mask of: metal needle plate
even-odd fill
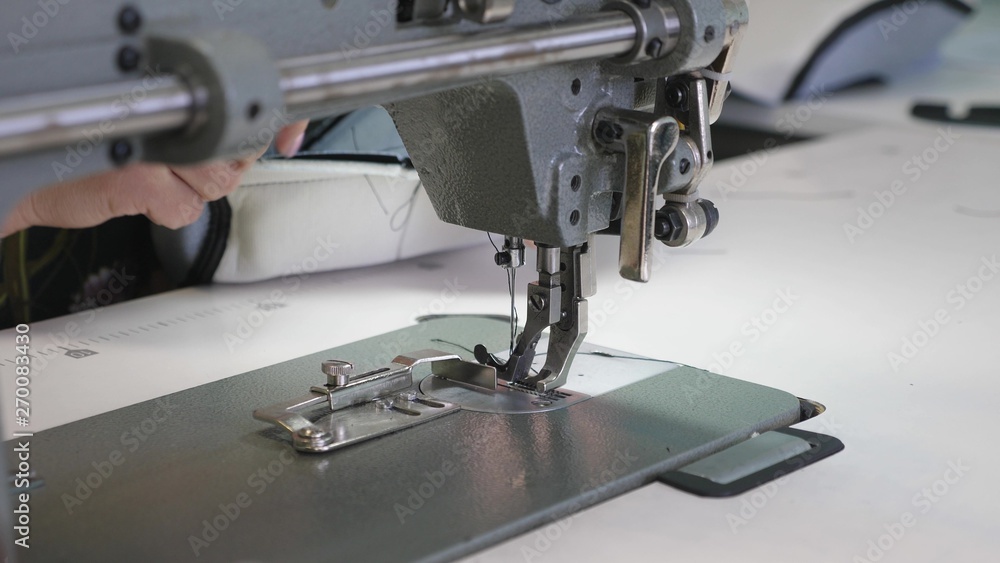
[[[533,389],[514,385],[502,380],[498,381],[496,390],[491,391],[447,379],[440,376],[432,375],[425,378],[420,384],[421,392],[435,400],[457,403],[465,410],[488,413],[519,414],[541,413],[561,409],[592,398],[588,395],[560,388],[546,393],[541,393]]]

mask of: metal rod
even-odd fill
[[[282,86],[289,111],[293,113],[317,104],[336,102],[370,105],[401,98],[409,91],[445,88],[487,76],[515,73],[554,64],[604,57],[623,55],[633,49],[638,32],[631,18],[620,12],[607,12],[572,22],[554,25],[546,24],[488,34],[480,34],[458,41],[451,38],[418,46],[403,45],[370,55],[352,58],[339,53],[326,57],[310,57],[286,61],[282,65]]]
[[[56,93],[19,98],[0,103],[0,157],[42,149],[64,146],[71,147],[80,143],[90,143],[90,148],[109,138],[171,130],[182,127],[190,121],[194,106],[195,95],[176,77],[160,76],[152,79],[138,80],[112,85],[75,89]]]
[[[448,88],[482,77],[526,71],[554,64],[625,54],[633,48],[638,32],[630,17],[621,12],[605,12],[570,22],[523,27],[486,34],[454,36],[405,44],[369,49],[352,58],[339,53],[289,59],[279,62],[286,109],[294,115],[326,107],[355,108],[396,100],[406,96]],[[188,126],[196,112],[197,96],[177,77],[160,76],[150,79],[17,98],[0,103],[0,157],[87,142],[97,144],[109,137],[156,134]]]

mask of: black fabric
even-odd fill
[[[65,315],[103,308],[108,305],[172,289],[152,249],[149,221],[144,216],[117,218],[92,229],[61,229],[36,227],[3,238],[2,266],[0,270],[0,329]]]
[[[183,285],[186,286],[210,284],[226,250],[232,221],[232,209],[227,197],[208,203],[206,211],[209,215],[209,226],[198,255]]]

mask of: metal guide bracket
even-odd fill
[[[347,362],[332,360],[323,363],[322,368],[328,379],[327,384],[312,387],[309,394],[292,400],[254,411],[254,419],[271,423],[289,431],[294,448],[303,452],[326,452],[432,420],[459,410],[459,405],[422,396],[410,389],[413,383],[413,368],[430,363],[432,372],[444,377],[486,389],[496,389],[496,370],[491,367],[464,361],[458,356],[434,350],[422,350],[397,357],[385,367],[357,375],[353,375],[353,365]],[[325,405],[327,413],[320,411]]]

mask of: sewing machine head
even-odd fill
[[[438,215],[444,221],[505,236],[505,246],[496,257],[499,266],[513,270],[524,263],[524,240],[537,242],[539,280],[529,286],[527,324],[508,360],[501,361],[479,348],[475,356],[504,380],[546,392],[563,385],[572,356],[587,332],[586,298],[595,292],[588,239],[599,231],[620,235],[620,272],[627,280],[648,280],[648,253],[654,239],[679,248],[708,235],[719,219],[714,205],[698,197],[697,186],[713,162],[710,128],[728,92],[728,73],[748,16],[744,0],[525,1],[497,0],[305,1],[258,6],[190,1],[170,4],[141,0],[123,8],[114,2],[98,2],[79,26],[52,16],[51,27],[0,58],[0,74],[28,77],[27,68],[40,65],[50,70],[35,82],[6,81],[0,88],[0,164],[7,178],[0,216],[25,193],[53,182],[142,160],[178,164],[243,153],[269,141],[265,132],[276,115],[302,117],[326,115],[378,103],[387,105]],[[540,335],[550,328],[547,364],[535,375],[529,370]],[[64,162],[76,143],[88,144],[72,163]],[[140,87],[143,96],[126,96]]]

